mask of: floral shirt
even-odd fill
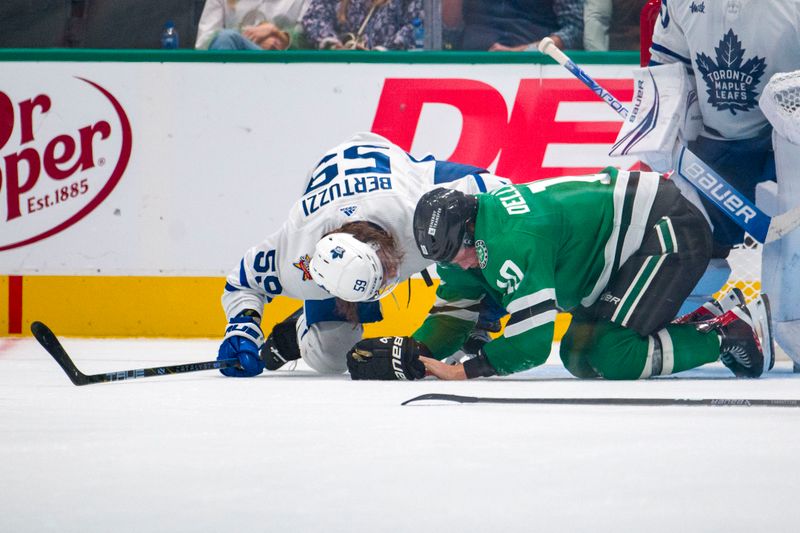
[[[412,21],[416,18],[424,20],[422,0],[390,0],[385,4],[376,8],[369,18],[362,35],[363,40],[367,48],[372,49],[379,47],[396,50],[404,50],[413,48],[413,28]],[[369,13],[374,0],[351,0],[347,12],[347,20],[342,26],[339,22],[337,16],[340,0],[312,0],[301,22],[311,47],[325,48],[337,43],[345,43],[348,33],[357,34]]]

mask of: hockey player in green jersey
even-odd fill
[[[502,187],[489,194],[469,195],[437,188],[421,197],[413,220],[416,242],[423,256],[438,262],[441,281],[431,314],[411,338],[364,339],[348,354],[348,366],[353,379],[415,379],[427,374],[444,379],[462,379],[523,371],[544,363],[551,350],[557,311],[571,311],[573,320],[559,347],[562,361],[571,374],[581,378],[636,379],[679,372],[721,359],[738,377],[757,377],[774,365],[767,298],[734,306],[718,316],[694,314],[694,323],[671,324],[680,306],[706,268],[711,252],[711,234],[701,213],[683,197],[673,184],[656,173],[608,170],[589,176],[556,178]],[[460,348],[477,318],[477,305],[486,297],[501,303],[510,314],[503,335],[479,348],[477,356],[462,364],[448,365],[440,361]]]

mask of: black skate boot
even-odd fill
[[[769,305],[766,296],[761,296],[749,304],[738,306],[711,320],[699,324],[697,328],[703,331],[716,330],[721,337],[720,352],[720,361],[738,377],[757,378],[774,366],[774,351],[772,347],[772,337],[769,322]]]

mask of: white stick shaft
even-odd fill
[[[570,59],[559,49],[551,38],[545,36],[539,43],[538,48],[540,52],[545,54],[557,61],[560,65],[564,66]]]

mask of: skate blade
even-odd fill
[[[753,326],[759,339],[764,357],[764,373],[770,370],[774,367],[775,359],[775,352],[774,341],[771,329],[771,313],[768,295],[762,294],[746,306],[751,315],[753,322]]]
[[[746,303],[746,299],[740,288],[735,287],[720,298],[718,302],[722,310],[722,313],[724,313]]]

